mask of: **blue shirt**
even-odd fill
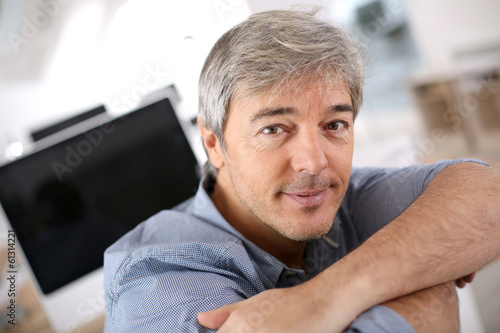
[[[104,276],[106,309],[105,332],[214,332],[198,324],[196,314],[248,298],[268,289],[297,285],[313,277],[337,261],[382,227],[394,219],[416,199],[437,173],[457,161],[445,160],[433,165],[416,166],[400,169],[383,169],[373,168],[353,169],[345,197],[334,220],[331,230],[322,238],[308,242],[304,262],[304,270],[290,268],[245,238],[224,219],[213,204],[206,190],[207,180],[202,181],[195,196],[171,210],[162,211],[139,225],[120,239],[105,252]],[[359,316],[346,332],[352,333],[359,332],[371,333],[380,332],[415,332],[413,328],[397,313],[383,306],[375,306]]]

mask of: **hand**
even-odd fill
[[[458,279],[455,282],[456,286],[460,288],[464,288],[465,287],[467,283],[471,283],[474,279],[476,274],[476,272],[473,272],[473,273]]]
[[[341,306],[337,311],[331,312],[329,306],[316,297],[317,291],[311,290],[312,285],[305,283],[296,287],[268,290],[246,300],[222,307],[218,309],[198,314],[198,319],[201,325],[213,329],[218,329],[217,333],[252,332],[295,332],[300,333],[309,331],[319,333],[323,332],[328,333],[342,332],[355,318],[357,314],[349,315]]]

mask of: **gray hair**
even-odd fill
[[[269,94],[277,94],[294,82],[306,83],[313,79],[321,79],[327,81],[341,79],[347,86],[356,116],[362,101],[362,89],[364,78],[364,67],[361,53],[362,47],[344,28],[337,27],[315,18],[316,10],[307,12],[299,11],[273,10],[252,15],[245,21],[237,25],[221,36],[213,47],[206,60],[201,73],[199,83],[199,116],[204,127],[212,130],[219,140],[223,150],[225,146],[223,133],[229,107],[236,96],[259,94],[265,92]]]

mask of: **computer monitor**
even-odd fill
[[[199,165],[168,98],[151,104],[53,144],[0,167],[0,201],[3,211],[0,216],[7,219],[17,238],[29,265],[29,270],[37,284],[37,289],[55,330],[64,331],[96,317],[87,306],[89,296],[102,303],[102,270],[104,250],[124,234],[155,213],[173,207],[195,194],[199,180]]]
[[[78,114],[74,116],[59,122],[31,132],[31,136],[34,141],[38,141],[50,136],[63,130],[74,125],[81,123],[81,122],[99,115],[106,113],[106,109],[103,104],[99,106],[94,108]]]

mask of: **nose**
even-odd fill
[[[323,144],[321,135],[315,129],[310,131],[305,131],[298,135],[292,147],[291,156],[292,154],[291,163],[292,168],[297,172],[302,172],[304,171],[312,175],[318,174],[327,167],[328,161],[325,149],[327,148]]]

